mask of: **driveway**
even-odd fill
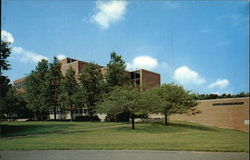
[[[249,156],[249,153],[225,152],[206,152],[184,151],[163,151],[141,150],[45,150],[23,151],[17,151],[11,150],[13,151],[0,151],[0,160],[248,160]]]

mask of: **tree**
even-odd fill
[[[169,115],[177,113],[181,114],[189,112],[193,114],[197,114],[200,112],[198,111],[197,111],[195,106],[197,106],[196,95],[191,93],[189,92],[191,91],[186,91],[182,86],[176,85],[172,83],[170,84],[164,84],[160,86],[153,89],[152,88],[152,92],[160,97],[159,105],[156,105],[156,106],[152,108],[152,112],[155,113],[164,113],[165,117],[165,123],[167,126],[167,121]]]
[[[55,121],[56,119],[56,115],[58,107],[60,107],[59,97],[60,93],[60,88],[62,76],[61,69],[61,65],[59,61],[55,56],[54,59],[53,63],[50,63],[49,69],[46,75],[46,80],[45,85],[43,88],[43,94],[46,99],[45,104],[46,102],[46,106],[48,106],[53,110],[54,116]]]
[[[26,87],[26,91],[25,91],[27,102],[28,100],[27,107],[33,111],[34,115],[34,119],[37,119],[37,116],[43,119],[48,116],[47,115],[49,110],[49,108],[46,104],[47,96],[45,92],[44,94],[45,90],[44,87],[46,83],[47,74],[49,66],[48,61],[43,59],[37,64],[35,71],[34,69],[25,81]]]
[[[123,61],[122,56],[118,56],[115,52],[112,52],[111,55],[111,59],[107,65],[107,68],[106,79],[108,87],[120,86],[124,85],[124,84],[128,79],[125,74],[125,67],[126,69],[125,61]]]
[[[6,96],[7,93],[10,86],[9,81],[10,83],[10,81],[7,76],[3,76],[3,72],[4,70],[8,70],[10,69],[10,65],[8,61],[7,60],[8,56],[9,57],[11,53],[10,43],[8,42],[6,42],[1,40],[1,45],[0,62],[0,85],[1,83],[0,88],[0,98]]]
[[[102,95],[103,89],[103,76],[102,76],[100,68],[94,63],[90,63],[86,65],[86,66],[82,71],[79,76],[80,84],[81,88],[79,92],[82,96],[82,100],[86,106],[88,110],[89,115],[91,119],[92,122],[93,120],[93,115],[95,112],[96,103],[99,101],[100,101]]]
[[[11,86],[8,91],[5,97],[1,98],[0,101],[1,101],[0,104],[4,105],[3,106],[2,108],[1,106],[1,111],[2,113],[7,115],[7,118],[12,119],[14,114],[18,115],[18,111],[22,106],[22,104],[17,95],[16,92],[15,88]]]
[[[8,56],[9,57],[11,53],[11,48],[9,47],[10,43],[8,42],[2,41],[1,39],[1,47],[0,62],[0,76],[2,76],[2,72],[3,70],[7,70],[10,69],[10,65],[8,61],[7,60]]]
[[[61,105],[68,110],[70,110],[71,118],[71,122],[73,119],[73,114],[72,112],[74,108],[75,110],[76,104],[76,96],[78,89],[78,85],[75,76],[75,72],[70,65],[70,68],[67,70],[65,75],[62,80],[61,89],[61,93],[59,98],[60,100]]]
[[[0,98],[3,97],[5,97],[8,91],[8,90],[11,86],[10,81],[7,76],[0,76],[0,85],[1,83],[0,88]]]
[[[157,105],[159,98],[160,97],[156,96],[150,92],[141,92],[138,86],[128,85],[124,85],[126,86],[115,86],[111,92],[106,94],[106,95],[103,99],[98,105],[98,112],[103,113],[114,115],[116,115],[125,112],[129,112],[132,124],[132,129],[135,129],[134,120],[135,116],[148,113],[150,110],[151,106]]]

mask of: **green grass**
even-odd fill
[[[248,152],[249,145],[248,133],[227,129],[222,129],[195,124],[191,123],[174,121],[167,126],[155,123],[139,123],[135,125],[136,129],[132,130],[130,125],[126,126],[121,126],[117,128],[97,128],[124,124],[122,123],[101,123],[79,122],[12,122],[4,123],[5,127],[6,127],[2,135],[9,138],[1,138],[0,149],[16,149],[20,150],[41,149],[113,149],[158,150],[179,150],[212,151],[225,151]],[[11,137],[9,136],[37,134],[35,133],[47,133],[40,135],[34,135],[23,137]],[[53,132],[65,131],[69,131],[72,130],[80,130],[77,132],[55,133]],[[96,128],[93,130],[83,130],[88,128]]]
[[[59,122],[51,121],[35,121],[31,122],[3,122],[1,127],[2,131],[2,137],[21,136],[35,134],[44,134],[60,132],[67,131],[78,130],[92,128],[101,127],[105,127],[122,124],[123,123],[109,123],[89,122],[63,122],[57,121]]]

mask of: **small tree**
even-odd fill
[[[95,112],[96,104],[101,98],[103,90],[103,76],[102,76],[100,68],[95,64],[94,63],[90,63],[86,65],[86,66],[82,71],[79,76],[80,84],[81,87],[78,94],[78,97],[80,93],[82,96],[82,100],[86,106],[88,110],[89,115],[91,119],[92,122],[93,120],[93,115]]]
[[[132,124],[132,129],[135,129],[134,121],[135,115],[139,115],[148,113],[152,105],[156,105],[159,98],[155,96],[149,92],[140,92],[140,91],[139,87],[136,87],[131,85],[128,85],[124,86],[120,86],[114,87],[112,91],[109,93],[107,93],[103,100],[103,101],[98,104],[98,112],[103,113],[114,115],[116,115],[125,112],[129,112]]]
[[[191,91],[186,91],[182,86],[176,85],[172,83],[170,84],[164,84],[160,86],[153,89],[152,89],[151,93],[152,92],[160,97],[159,105],[156,105],[156,106],[152,108],[152,112],[155,113],[164,113],[165,117],[165,125],[167,125],[168,116],[171,116],[169,115],[177,113],[181,114],[189,112],[193,114],[196,114],[200,112],[198,111],[197,111],[195,106],[197,106],[196,95],[191,93],[189,92]]]
[[[71,118],[71,122],[73,119],[73,112],[72,114],[73,109],[75,109],[76,104],[75,100],[76,94],[78,90],[78,85],[75,78],[75,72],[70,65],[70,68],[67,70],[65,75],[62,80],[61,89],[61,93],[59,99],[62,106],[68,110],[70,110]]]

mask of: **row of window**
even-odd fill
[[[242,105],[245,103],[243,102],[227,102],[223,103],[213,103],[213,106],[217,106],[230,105]]]
[[[86,109],[80,109],[78,110],[72,110],[72,113],[79,114],[77,113],[82,113],[86,114],[88,110]],[[61,111],[57,110],[56,113],[59,114],[64,113],[64,111]],[[53,110],[50,110],[49,112],[50,114],[54,114]],[[69,111],[71,110],[67,110],[65,111]]]

